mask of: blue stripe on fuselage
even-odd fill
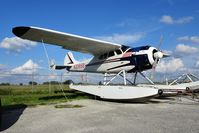
[[[132,52],[139,52],[141,50],[147,50],[151,47],[147,45],[148,46],[143,46],[139,47],[131,48]]]

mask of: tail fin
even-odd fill
[[[51,60],[49,63],[51,69],[58,70],[67,69],[69,72],[69,70],[74,64],[78,63],[74,58],[72,53],[70,52],[68,52],[65,57],[64,61],[64,65],[56,65],[54,60]]]
[[[64,64],[66,66],[71,66],[77,63],[77,62],[74,58],[72,53],[70,52],[68,52],[65,57]]]

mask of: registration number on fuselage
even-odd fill
[[[74,69],[84,69],[85,68],[85,64],[83,63],[79,64],[76,64],[74,65]]]

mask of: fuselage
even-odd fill
[[[122,47],[113,51],[111,51],[107,53],[102,53],[101,55],[97,55],[90,59],[83,62],[79,62],[73,65],[68,69],[69,71],[84,72],[104,73],[117,73],[121,71],[122,70],[124,70],[129,73],[136,72],[140,72],[146,70],[151,69],[154,62],[155,62],[154,53],[157,52],[157,49],[153,47],[149,46],[144,46],[140,47],[133,48],[127,47]]]

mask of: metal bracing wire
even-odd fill
[[[48,62],[49,71],[52,71],[50,64],[51,66],[50,61],[50,60],[47,50],[43,41],[43,40],[42,38],[42,43],[46,57],[46,58]],[[62,83],[58,82],[59,86],[59,87],[62,91],[65,98],[67,100],[66,94],[65,93],[63,89]],[[57,78],[57,82],[59,80],[57,76],[56,75]],[[62,77],[61,78],[62,80]],[[50,82],[49,81],[49,83],[50,83]]]

